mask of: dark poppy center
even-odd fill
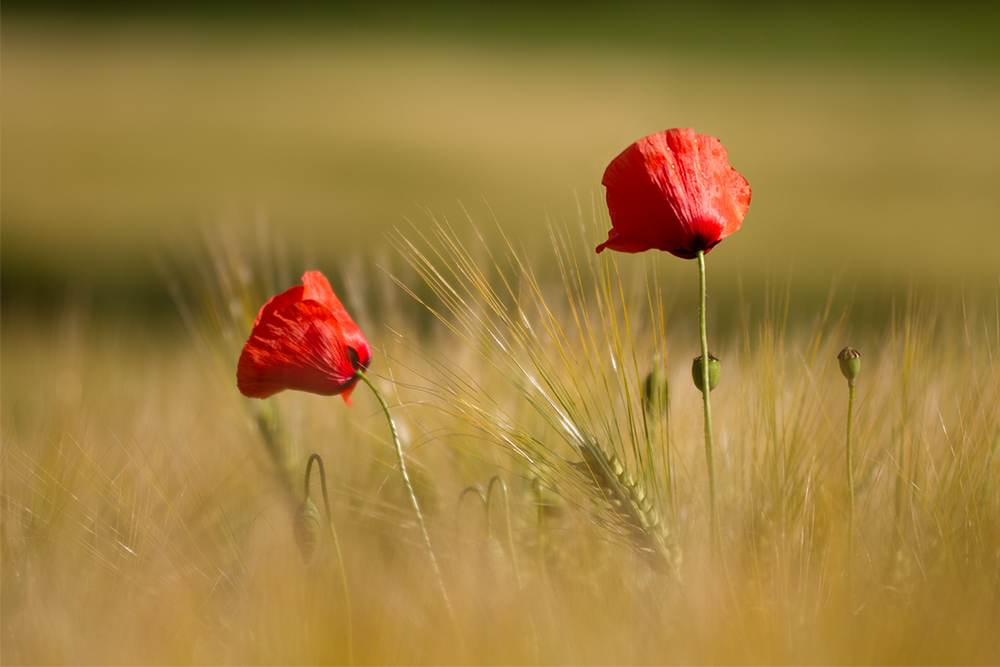
[[[669,251],[675,255],[684,258],[691,259],[697,256],[698,251],[702,251],[707,252],[717,244],[718,240],[711,240],[706,237],[696,233],[689,237],[688,242],[684,247]]]
[[[361,364],[360,360],[360,356],[356,350],[348,345],[348,354],[349,358],[352,368],[356,371],[363,371],[367,369]]]
[[[692,235],[687,249],[691,250],[695,254],[700,250],[708,250],[712,245],[710,240],[704,236],[696,233],[697,234]]]

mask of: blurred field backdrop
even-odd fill
[[[382,5],[173,7],[4,3],[0,37],[2,128],[0,187],[0,433],[2,440],[0,662],[13,663],[345,663],[344,608],[330,548],[306,569],[291,544],[286,485],[314,450],[326,457],[354,604],[355,659],[359,662],[997,662],[1000,619],[997,457],[1000,245],[1000,8],[891,3],[810,10],[797,4],[688,3],[605,7],[603,3]],[[567,510],[541,516],[530,469],[491,443],[448,440],[469,427],[417,408],[442,398],[448,377],[428,359],[463,359],[496,401],[531,428],[550,428],[486,360],[461,357],[459,344],[387,276],[391,274],[433,304],[433,291],[398,247],[448,221],[462,240],[473,240],[469,216],[498,256],[506,256],[498,227],[531,265],[540,291],[568,329],[580,325],[560,303],[577,289],[604,294],[610,310],[588,315],[634,332],[636,372],[597,365],[634,390],[656,363],[672,384],[672,421],[654,434],[664,514],[689,568],[679,584],[652,575],[587,517],[592,508],[566,491]],[[706,565],[705,486],[696,395],[688,380],[696,333],[694,264],[672,258],[616,257],[598,286],[565,288],[556,256],[578,258],[584,275],[608,226],[600,180],[605,164],[638,137],[679,125],[719,137],[754,191],[744,228],[709,255],[710,341],[728,363],[718,401],[723,516],[732,567],[727,586]],[[360,388],[351,410],[334,398],[281,396],[281,457],[267,456],[259,403],[246,403],[234,388],[235,359],[262,300],[296,282],[303,269],[323,269],[379,352],[371,368],[408,408],[399,410],[461,621],[458,641],[437,602],[374,400]],[[843,385],[833,357],[848,342],[863,352],[869,385],[861,381],[858,578],[871,597],[844,601]],[[501,471],[510,487],[516,553],[533,596],[466,554],[487,543],[469,509],[455,515],[457,493]],[[516,278],[506,304],[537,301],[528,273],[479,253],[486,276]],[[635,395],[615,397],[608,409],[634,417]],[[548,225],[563,230],[572,249],[553,250]],[[623,439],[606,443],[636,465]],[[575,388],[598,403],[593,386]],[[541,538],[544,520],[559,529]]]

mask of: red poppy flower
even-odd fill
[[[715,137],[697,134],[690,128],[669,130],[646,137],[634,143],[613,160],[604,173],[602,183],[607,189],[607,202],[612,222],[607,241],[595,248],[598,254],[606,248],[631,253],[652,249],[663,250],[682,258],[695,258],[699,249],[707,252],[720,241],[740,228],[750,202],[751,192],[748,182],[727,163],[727,151]]]
[[[261,308],[238,363],[237,382],[240,391],[248,397],[265,398],[286,389],[298,390],[323,395],[341,395],[349,406],[349,397],[358,379],[355,372],[366,369],[371,359],[371,347],[333,292],[327,279],[318,270],[303,274],[302,284],[272,298]]]

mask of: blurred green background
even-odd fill
[[[927,286],[995,291],[1000,270],[1000,11],[996,5],[844,4],[823,8],[790,3],[670,3],[615,5],[611,3],[245,4],[7,3],[2,16],[2,169],[0,173],[0,282],[3,304],[43,308],[79,293],[116,310],[167,313],[169,300],[157,263],[219,223],[250,227],[263,218],[292,254],[333,273],[348,257],[376,258],[392,252],[384,234],[395,226],[427,227],[430,213],[461,225],[467,211],[485,229],[497,222],[514,239],[537,248],[549,219],[577,224],[579,207],[594,245],[605,237],[602,170],[629,143],[649,133],[683,125],[720,138],[754,193],[744,228],[710,256],[710,290],[791,280],[800,293],[824,298],[833,283],[863,298]],[[602,220],[593,228],[593,201]]]

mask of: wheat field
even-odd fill
[[[1000,287],[998,265],[1000,94],[995,9],[849,3],[827,12],[787,4],[652,3],[607,11],[600,2],[509,10],[447,2],[373,12],[341,3],[324,16],[200,14],[191,7],[62,11],[57,1],[38,9],[6,3],[0,33],[3,98],[0,348],[0,664],[1000,664]],[[696,263],[656,254],[593,253],[610,226],[599,175],[616,153],[642,135],[686,125],[719,137],[754,194],[743,228],[708,255],[708,344],[723,366],[713,398],[719,543],[714,547],[700,394],[692,382],[691,360],[699,353]],[[375,352],[368,374],[387,399],[431,543],[428,551],[378,399],[363,385],[344,400],[288,391],[264,400],[244,398],[236,387],[236,364],[260,306],[310,270],[323,270]],[[847,472],[848,387],[836,357],[848,344],[862,353],[854,407],[854,530]],[[316,553],[302,558],[303,475],[313,453],[323,460],[329,515],[314,468],[308,497],[318,506]]]
[[[4,664],[539,663],[994,663],[1000,656],[1000,496],[995,483],[1000,430],[1000,325],[995,296],[936,301],[919,294],[895,304],[886,326],[855,327],[835,295],[825,309],[789,317],[787,295],[776,288],[760,313],[743,312],[741,326],[713,347],[725,370],[715,401],[722,556],[711,557],[699,395],[689,379],[697,322],[678,304],[659,257],[592,255],[593,223],[551,227],[552,244],[537,257],[431,221],[426,232],[398,231],[381,272],[345,269],[345,303],[376,350],[370,373],[389,398],[454,614],[437,587],[396,467],[386,424],[371,394],[359,387],[349,408],[339,399],[287,392],[263,401],[242,398],[234,385],[235,361],[257,308],[267,295],[294,283],[267,233],[250,238],[219,230],[207,234],[201,274],[174,276],[186,329],[156,332],[89,318],[85,309],[66,309],[53,327],[26,314],[7,314],[3,338],[2,655]],[[310,566],[301,559],[291,529],[306,459],[315,452],[323,457],[348,586],[345,596],[329,534]],[[847,386],[837,367],[836,353],[847,341],[863,353],[856,421],[856,553],[848,553],[844,438]],[[658,399],[644,406],[643,386],[650,371],[666,381]],[[621,483],[587,474],[601,454]],[[641,511],[656,521],[628,521],[622,508],[641,497]],[[561,278],[538,278],[535,264],[557,267]]]

